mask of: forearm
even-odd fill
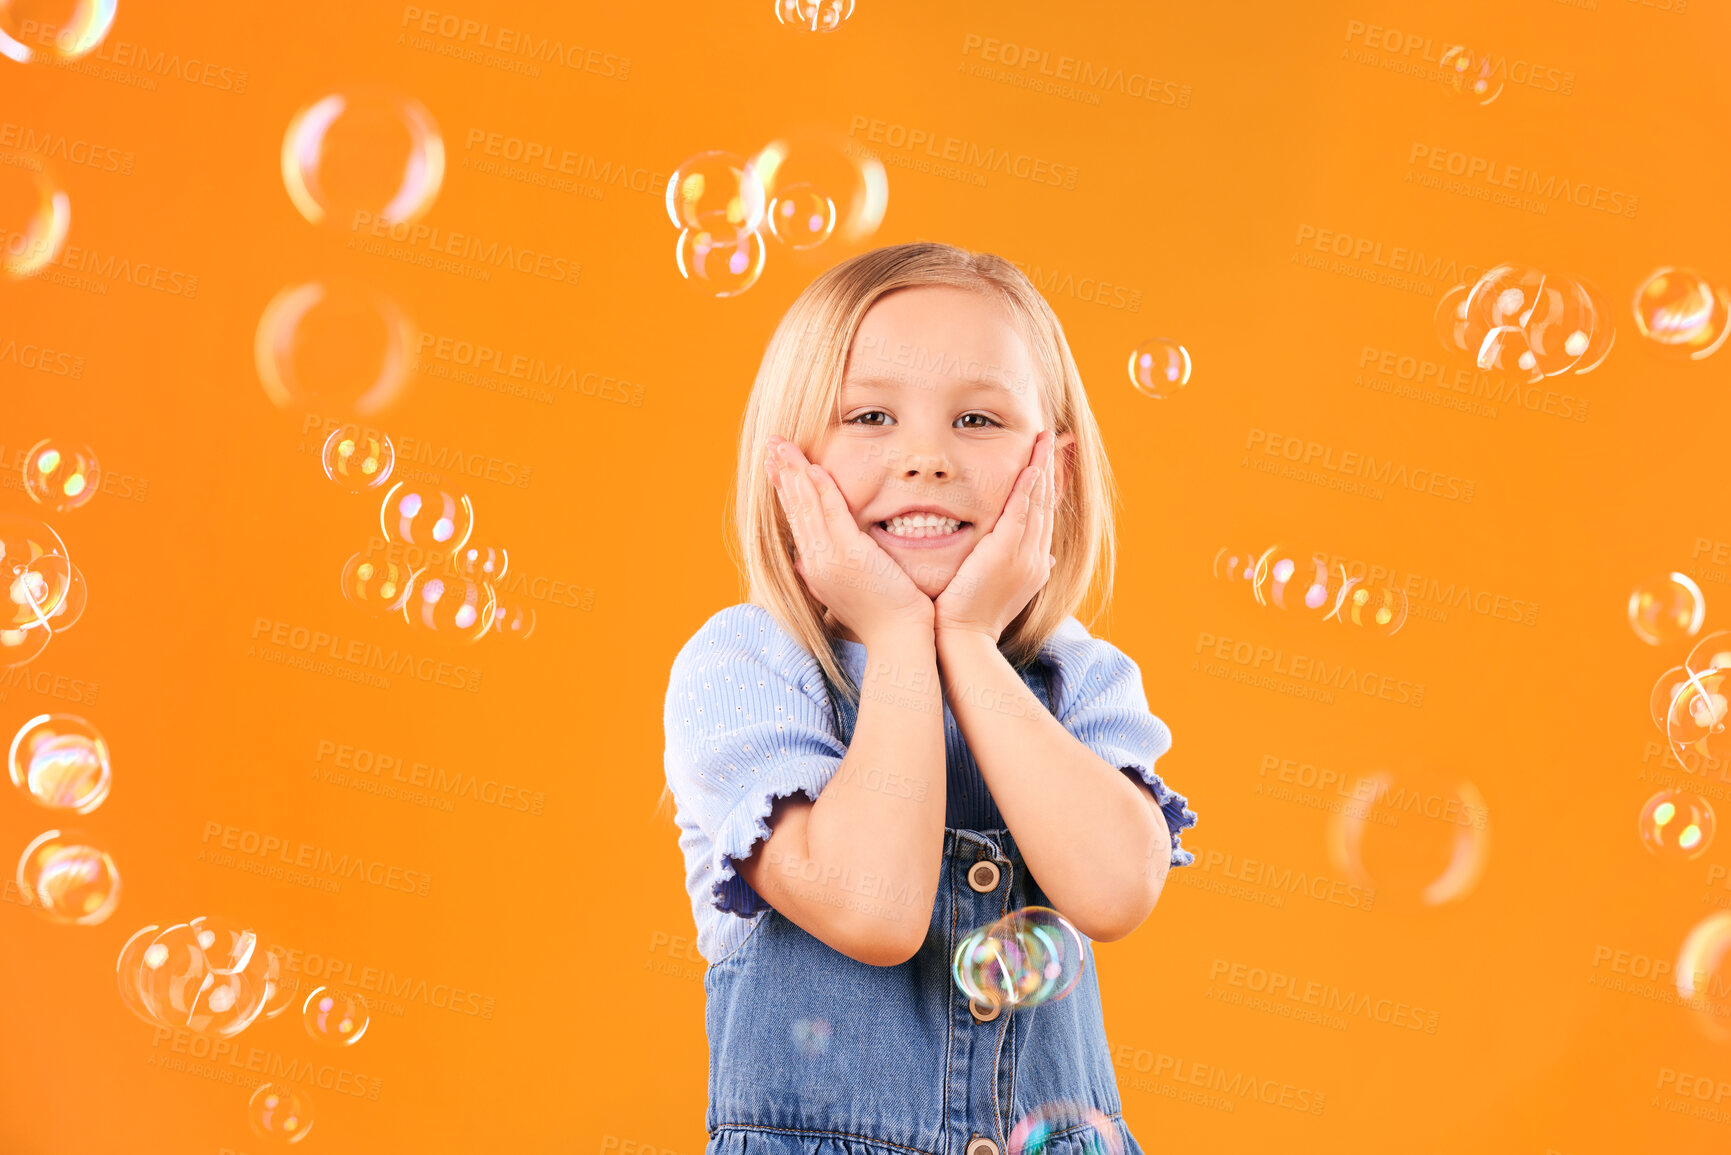
[[[892,938],[912,951],[925,939],[935,898],[934,885],[940,876],[946,792],[942,697],[932,627],[918,626],[868,639],[858,715],[844,760],[812,808],[806,830],[809,856],[828,870],[850,871],[860,902],[850,908],[862,921],[861,936]]]
[[[1157,900],[1170,852],[1170,836],[1164,820],[1142,788],[1071,735],[1033,694],[990,638],[980,632],[938,631],[937,650],[948,702],[983,778],[1028,867],[1055,907],[1090,938],[1109,941],[1126,935],[1145,918]]]

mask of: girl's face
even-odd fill
[[[1030,464],[1035,438],[1044,425],[1035,367],[1016,326],[1002,305],[980,293],[947,286],[924,285],[895,290],[879,298],[864,316],[849,353],[840,392],[838,418],[809,457],[833,476],[859,526],[902,566],[922,592],[934,598],[943,591],[979,540],[993,529],[1020,471]],[[1067,485],[1069,434],[1056,438],[1054,480],[1060,497]],[[920,512],[950,519],[935,527],[918,524]]]

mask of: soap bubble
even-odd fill
[[[0,627],[34,631],[47,624],[71,589],[72,569],[66,545],[52,528],[35,518],[0,512],[0,579],[7,597],[0,603]]]
[[[1720,630],[1708,634],[1701,638],[1691,650],[1684,663],[1690,670],[1704,672],[1715,670],[1731,670],[1731,630]]]
[[[261,1084],[250,1097],[248,1107],[248,1124],[258,1137],[287,1144],[297,1143],[309,1134],[314,1122],[310,1099],[295,1084],[272,1082]]]
[[[300,1004],[299,994],[303,983],[301,976],[291,966],[291,954],[286,948],[276,945],[265,946],[265,951],[276,959],[276,978],[261,1010],[259,1018],[274,1019],[292,1007]]]
[[[223,1037],[235,1036],[257,1020],[274,991],[280,967],[279,955],[261,949],[255,932],[231,920],[210,916],[203,916],[163,929],[142,953],[138,984],[141,1000],[147,1011],[161,1024]]]
[[[1016,1123],[1008,1138],[1008,1155],[1121,1155],[1122,1147],[1117,1127],[1113,1119],[1097,1109],[1083,1103],[1067,1101],[1050,1101],[1036,1106]]]
[[[303,1004],[303,1022],[307,1032],[315,1041],[336,1046],[349,1046],[357,1043],[366,1032],[370,1024],[370,1015],[365,999],[359,994],[339,988],[320,986],[310,990]]]
[[[714,235],[718,244],[730,244],[742,234],[756,231],[763,220],[766,203],[765,191],[754,166],[743,157],[727,151],[713,150],[697,154],[684,161],[669,178],[665,199],[667,210],[675,227]]]
[[[434,485],[417,482],[398,482],[386,493],[381,506],[381,527],[387,541],[401,544],[440,548],[447,551],[459,551],[467,542],[473,530],[473,507],[467,495],[450,493]]]
[[[16,878],[22,893],[30,897],[33,907],[53,921],[66,924],[95,925],[105,921],[117,908],[121,894],[121,880],[116,866],[109,853],[80,832],[55,830],[46,831],[31,841],[20,856]]]
[[[1682,665],[1672,667],[1661,674],[1655,683],[1650,695],[1650,714],[1660,731],[1668,733],[1668,720],[1673,702],[1690,677],[1689,671]]]
[[[405,618],[410,624],[468,644],[477,641],[493,627],[497,594],[489,583],[419,571],[416,576],[413,594],[404,607]]]
[[[53,635],[49,629],[0,626],[0,667],[10,668],[25,665],[40,655],[47,647]]]
[[[1077,929],[1055,909],[1032,905],[1015,911],[993,923],[975,930],[962,938],[952,959],[952,975],[959,989],[976,1003],[991,1007],[1024,1008],[1061,1000],[1076,987],[1088,961],[1085,940]]]
[[[1370,584],[1359,579],[1349,579],[1330,617],[1372,636],[1386,637],[1398,633],[1408,618],[1410,606],[1408,595],[1399,587]]]
[[[849,136],[827,122],[813,122],[781,135],[764,146],[749,160],[769,198],[781,197],[805,185],[819,191],[833,203],[836,221],[834,234],[840,244],[849,244],[876,233],[887,207],[889,179],[880,159],[855,149]]]
[[[10,279],[20,280],[39,274],[61,255],[70,227],[70,200],[53,168],[40,157],[16,153],[17,164],[0,165],[0,272]]]
[[[777,18],[780,23],[800,31],[817,32],[831,32],[837,29],[852,16],[856,0],[776,0],[775,9]]]
[[[794,1042],[801,1052],[809,1056],[816,1056],[826,1051],[833,1032],[832,1025],[825,1019],[800,1018],[793,1022],[791,1032]]]
[[[0,6],[0,54],[20,63],[41,59],[77,60],[95,50],[108,34],[116,14],[116,0],[39,0],[35,3],[12,0]]]
[[[1715,761],[1731,758],[1731,701],[1731,669],[1714,668],[1703,671],[1691,671],[1673,697],[1667,719],[1667,734],[1680,762],[1691,750],[1703,757]]]
[[[43,807],[85,814],[95,810],[107,797],[112,783],[109,751],[100,732],[85,719],[69,714],[41,714],[24,723],[12,738],[7,759],[12,782]]]
[[[1705,612],[1704,595],[1695,580],[1676,571],[1643,582],[1635,587],[1628,600],[1627,616],[1632,629],[1643,642],[1653,646],[1668,645],[1695,636],[1703,623]]]
[[[1731,295],[1690,268],[1661,267],[1644,279],[1636,290],[1633,309],[1637,332],[1660,351],[1674,357],[1700,360],[1716,352],[1731,332]]]
[[[383,484],[393,470],[395,459],[394,448],[388,436],[382,432],[355,424],[345,424],[332,431],[322,448],[322,460],[326,476],[346,490],[359,493]]]
[[[1476,364],[1482,370],[1494,370],[1504,372],[1529,383],[1543,379],[1537,356],[1531,347],[1524,331],[1517,326],[1497,326],[1488,330],[1477,351]]]
[[[685,282],[694,289],[719,298],[735,296],[751,288],[760,278],[766,260],[766,250],[760,234],[753,232],[713,234],[703,230],[685,229],[676,241],[676,266]]]
[[[1216,553],[1213,565],[1214,577],[1236,591],[1250,591],[1254,585],[1258,552],[1246,550],[1235,550],[1230,547],[1224,547]]]
[[[69,563],[70,576],[66,593],[52,608],[44,614],[50,631],[55,635],[63,633],[78,623],[86,607],[88,598],[88,588],[81,571],[77,566]]]
[[[478,581],[497,582],[506,575],[509,565],[508,552],[502,547],[470,543],[450,555],[449,566],[452,572],[459,576]]]
[[[1520,317],[1522,332],[1535,357],[1537,371],[1544,376],[1554,376],[1574,370],[1592,345],[1593,334],[1601,322],[1591,298],[1580,283],[1570,278],[1544,273],[1532,290],[1532,301]]]
[[[1646,801],[1639,815],[1638,830],[1642,842],[1649,852],[1661,857],[1680,860],[1695,859],[1706,851],[1713,841],[1716,823],[1714,811],[1704,797],[1679,790],[1667,789],[1656,793]]]
[[[364,417],[383,410],[399,397],[407,381],[417,337],[414,323],[391,299],[378,291],[345,281],[309,281],[284,288],[266,305],[254,338],[255,370],[268,397],[280,408],[315,407]]]
[[[1494,60],[1462,45],[1457,45],[1445,50],[1439,61],[1439,67],[1443,73],[1445,86],[1450,92],[1482,105],[1488,105],[1500,95],[1504,85],[1502,70]]]
[[[1252,591],[1257,603],[1295,612],[1299,616],[1325,621],[1334,615],[1347,584],[1344,566],[1330,563],[1327,551],[1302,546],[1277,544],[1263,551],[1255,563]]]
[[[495,608],[493,632],[504,637],[519,640],[526,640],[533,634],[537,619],[536,611],[519,600],[501,598]]]
[[[68,512],[84,505],[97,493],[100,482],[98,461],[89,447],[65,443],[48,438],[40,441],[27,452],[23,468],[24,488],[33,501],[58,513]]]
[[[1471,351],[1467,343],[1468,326],[1466,308],[1472,287],[1465,284],[1457,284],[1449,289],[1440,297],[1434,313],[1434,319],[1438,337],[1445,350],[1454,353],[1466,353]]]
[[[1328,816],[1327,845],[1331,862],[1358,886],[1372,892],[1364,902],[1419,910],[1461,901],[1474,891],[1487,865],[1490,831],[1489,814],[1483,797],[1470,780],[1420,767],[1397,770],[1382,769],[1359,779],[1350,803]]]
[[[828,239],[834,231],[836,220],[835,206],[829,197],[810,184],[790,185],[771,200],[768,207],[768,220],[772,237],[791,248],[802,250],[814,248]]]
[[[289,123],[281,151],[281,172],[290,201],[306,220],[354,232],[360,215],[388,226],[414,221],[426,213],[440,190],[445,167],[445,150],[437,123],[424,106],[407,96],[381,91],[354,90],[329,94],[301,108]]]
[[[363,551],[354,553],[345,565],[341,577],[343,597],[352,605],[375,616],[396,612],[403,608],[410,594],[415,574],[406,563],[383,557],[374,557]]]
[[[117,986],[123,1003],[141,1020],[153,1026],[162,1025],[145,1005],[140,988],[140,981],[144,968],[144,955],[162,928],[156,924],[150,924],[135,932],[123,945],[117,958],[116,967]]]
[[[1710,1038],[1718,1042],[1731,1042],[1731,984],[1731,912],[1722,910],[1707,916],[1690,931],[1681,946],[1675,970],[1675,985],[1683,1003],[1690,1007],[1696,1025]]]
[[[1609,298],[1590,281],[1581,278],[1578,282],[1593,306],[1595,321],[1587,348],[1573,368],[1573,372],[1578,375],[1585,374],[1594,370],[1605,360],[1614,344],[1616,333],[1613,310]]]
[[[1131,351],[1128,364],[1128,370],[1132,384],[1141,394],[1157,399],[1169,398],[1190,381],[1192,364],[1189,352],[1183,345],[1165,338],[1155,338],[1143,342]]]

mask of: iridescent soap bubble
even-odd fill
[[[227,1038],[239,1033],[257,1020],[274,991],[280,963],[277,956],[260,948],[256,933],[234,921],[209,915],[163,929],[142,953],[139,989],[143,1006],[162,1024]]]
[[[280,408],[317,407],[324,410],[364,417],[383,411],[398,397],[407,383],[417,337],[414,323],[394,301],[376,290],[344,280],[306,282],[285,287],[269,302],[261,316],[254,343],[255,368],[267,396]]]
[[[253,1093],[248,1102],[248,1123],[254,1134],[263,1139],[286,1144],[298,1143],[309,1134],[314,1122],[312,1104],[307,1095],[294,1084],[278,1082],[262,1083]]]
[[[84,814],[95,810],[107,798],[112,781],[109,751],[101,733],[84,718],[66,714],[41,714],[24,723],[15,734],[9,748],[8,763],[11,780],[34,801],[47,808]]]
[[[537,620],[536,610],[519,600],[500,598],[495,608],[493,634],[517,640],[526,640],[533,634]]]
[[[1481,359],[1481,368],[1492,367],[1483,363],[1485,345],[1494,330],[1503,329],[1519,330],[1528,311],[1535,303],[1537,289],[1544,279],[1544,273],[1530,266],[1505,263],[1488,268],[1473,284],[1461,309],[1462,324],[1461,339],[1468,352]]]
[[[1705,670],[1691,670],[1673,697],[1667,719],[1667,734],[1680,762],[1691,752],[1714,762],[1731,757],[1731,697],[1731,669],[1713,668]]]
[[[821,191],[835,205],[835,237],[839,243],[850,244],[875,234],[886,212],[889,188],[886,171],[880,159],[859,147],[846,133],[826,122],[812,121],[797,129],[782,134],[758,150],[750,159],[768,198],[775,198],[805,185]]]
[[[40,441],[28,451],[22,468],[24,488],[33,501],[58,513],[64,513],[83,506],[97,493],[100,483],[100,467],[94,452],[87,447],[47,438]]]
[[[762,223],[767,200],[763,185],[753,164],[742,156],[722,150],[711,150],[694,155],[683,162],[669,178],[665,196],[667,210],[675,228],[715,235],[717,243],[731,243],[742,234],[756,231]]]
[[[1705,635],[1693,646],[1684,663],[1690,670],[1704,672],[1715,670],[1731,670],[1731,630],[1719,630]]]
[[[493,627],[496,604],[496,594],[491,584],[446,575],[423,572],[417,574],[413,594],[403,608],[408,624],[466,643],[476,642]]]
[[[462,550],[473,530],[473,507],[467,495],[450,493],[434,485],[416,482],[398,482],[386,493],[381,506],[381,527],[387,540],[394,543],[453,551]]]
[[[1546,273],[1534,287],[1532,302],[1520,316],[1522,331],[1533,354],[1538,372],[1544,376],[1554,376],[1574,370],[1592,346],[1594,333],[1600,322],[1594,303],[1582,284],[1572,278]]]
[[[0,582],[6,596],[0,603],[0,628],[29,629],[46,626],[69,592],[72,579],[72,567],[65,544],[51,527],[33,517],[0,513]]]
[[[1661,267],[1642,281],[1634,294],[1633,311],[1637,332],[1655,348],[1669,356],[1697,360],[1710,356],[1719,349],[1731,331],[1731,295],[1691,268]]]
[[[1257,559],[1260,552],[1224,547],[1217,552],[1213,564],[1213,576],[1236,591],[1251,591],[1254,585]]]
[[[322,448],[322,461],[326,475],[345,490],[358,493],[383,484],[392,472],[395,460],[394,448],[388,436],[381,431],[356,424],[345,424],[332,431]]]
[[[989,1007],[1024,1008],[1060,1000],[1072,991],[1080,979],[1087,962],[1086,941],[1077,929],[1055,909],[1032,905],[1013,912],[998,921],[972,931],[961,940],[952,958],[952,976],[959,989],[973,1002]]]
[[[1445,89],[1481,105],[1488,105],[1500,94],[1504,85],[1502,70],[1495,61],[1463,45],[1457,45],[1445,50],[1439,61],[1439,67],[1443,73]]]
[[[0,626],[0,667],[10,668],[27,664],[41,654],[47,647],[52,638],[52,633],[49,629]]]
[[[281,149],[281,172],[290,200],[307,221],[350,231],[367,227],[373,222],[394,225],[415,221],[429,209],[441,188],[445,167],[445,149],[437,123],[424,106],[408,96],[380,90],[358,89],[329,94],[302,107],[290,121]]]
[[[1252,592],[1258,604],[1270,606],[1319,621],[1328,619],[1334,615],[1347,584],[1343,565],[1331,562],[1327,551],[1302,545],[1277,544],[1263,551],[1257,558],[1252,583]]]
[[[17,281],[38,274],[60,256],[67,238],[71,218],[69,197],[53,168],[42,158],[28,154],[14,154],[15,164],[0,165],[0,274]]]
[[[1122,1146],[1116,1122],[1101,1111],[1084,1103],[1068,1101],[1051,1101],[1038,1105],[1016,1122],[1008,1138],[1008,1155],[1121,1155]]]
[[[472,542],[451,553],[448,564],[451,571],[459,576],[478,581],[497,582],[505,576],[509,567],[508,551],[503,548]]]
[[[1643,582],[1632,591],[1627,604],[1627,619],[1638,638],[1652,646],[1670,645],[1694,636],[1700,630],[1705,614],[1705,598],[1697,583],[1685,573],[1672,572]]]
[[[385,557],[376,557],[365,551],[354,553],[345,565],[341,577],[343,597],[352,605],[374,616],[392,613],[402,609],[410,595],[415,574],[408,564]]]
[[[1524,331],[1517,326],[1496,326],[1489,330],[1477,349],[1476,364],[1482,370],[1503,372],[1530,383],[1542,379],[1543,375],[1539,368],[1538,359],[1531,347]]]
[[[267,945],[264,949],[276,959],[276,977],[259,1015],[263,1019],[274,1019],[292,1007],[301,1005],[300,993],[303,983],[302,976],[291,966],[292,956],[287,949],[279,945]]]
[[[1646,801],[1639,815],[1638,830],[1641,841],[1648,851],[1660,857],[1682,860],[1696,859],[1711,846],[1717,823],[1713,809],[1703,796],[1667,788],[1656,793]]]
[[[1361,896],[1361,905],[1428,909],[1464,900],[1475,890],[1487,866],[1490,835],[1489,812],[1482,795],[1470,779],[1411,764],[1399,770],[1382,769],[1356,779],[1347,803],[1328,817],[1326,842],[1330,860],[1359,887],[1370,893]]]
[[[366,1032],[370,1024],[370,1013],[365,999],[357,993],[340,988],[320,986],[310,990],[303,1004],[303,1023],[307,1032],[315,1041],[334,1046],[349,1046],[357,1043]]]
[[[1192,370],[1191,356],[1183,344],[1164,338],[1153,338],[1143,342],[1131,351],[1127,369],[1133,386],[1143,395],[1158,399],[1168,398],[1189,383]]]
[[[1371,636],[1386,637],[1397,633],[1408,619],[1410,606],[1408,595],[1399,587],[1368,583],[1359,579],[1350,579],[1346,585],[1338,602],[1328,617]]]
[[[836,211],[833,201],[819,189],[809,184],[800,184],[787,187],[769,202],[767,217],[771,234],[777,241],[794,249],[803,250],[818,247],[832,235],[836,222]]]
[[[676,241],[676,266],[686,285],[706,295],[722,298],[734,296],[751,288],[760,278],[766,260],[766,250],[761,236],[758,232],[716,233],[695,229],[684,229]]]
[[[1673,702],[1690,677],[1689,671],[1682,665],[1674,666],[1662,673],[1656,681],[1650,694],[1650,715],[1659,729],[1668,733],[1668,720]]]
[[[777,18],[780,23],[796,30],[810,32],[831,32],[836,30],[852,16],[856,0],[776,0],[775,9]]]
[[[81,571],[76,565],[69,565],[70,575],[66,593],[45,615],[49,629],[55,635],[61,634],[73,627],[81,618],[88,602],[88,588]]]
[[[1731,1042],[1731,911],[1721,910],[1707,916],[1690,931],[1681,946],[1675,969],[1675,985],[1683,1004],[1690,1008],[1695,1023],[1710,1038],[1720,1043]]]
[[[1590,281],[1579,279],[1578,283],[1593,305],[1595,322],[1588,346],[1571,370],[1578,375],[1593,371],[1605,360],[1614,344],[1616,332],[1614,314],[1609,298]]]
[[[75,60],[95,50],[108,34],[116,14],[116,0],[12,0],[0,6],[0,54],[20,63],[28,63],[34,60]]]
[[[121,878],[112,857],[96,842],[81,832],[55,829],[44,832],[29,843],[20,856],[16,876],[21,892],[29,897],[34,908],[54,922],[93,926],[106,920],[117,908],[121,894]]]
[[[1468,327],[1466,309],[1472,286],[1464,284],[1458,284],[1443,292],[1434,311],[1434,321],[1438,337],[1444,349],[1452,353],[1466,353],[1472,351],[1467,344]]]
[[[163,1025],[150,1011],[144,1002],[140,987],[145,954],[162,928],[157,924],[150,924],[135,932],[123,945],[117,958],[116,973],[118,991],[125,1006],[139,1019],[154,1026]]]
[[[822,1054],[827,1050],[833,1031],[832,1025],[825,1019],[800,1018],[794,1021],[791,1028],[791,1033],[794,1043],[804,1055],[813,1056]]]

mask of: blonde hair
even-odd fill
[[[742,419],[735,478],[728,495],[733,517],[726,545],[743,578],[745,601],[763,607],[817,659],[831,682],[857,704],[859,689],[842,667],[822,608],[793,568],[793,538],[763,464],[771,432],[793,441],[809,458],[838,418],[839,394],[849,352],[862,319],[877,299],[894,290],[923,285],[944,285],[981,293],[1003,304],[1020,331],[1035,365],[1042,415],[1056,434],[1073,433],[1064,493],[1053,532],[1054,565],[1047,582],[1005,630],[998,647],[1017,669],[1033,661],[1053,632],[1084,603],[1097,596],[1096,615],[1109,604],[1116,562],[1115,509],[1118,498],[1103,442],[1059,319],[1021,270],[999,256],[935,242],[920,241],[875,249],[848,259],[820,274],[792,303],[768,343]]]

